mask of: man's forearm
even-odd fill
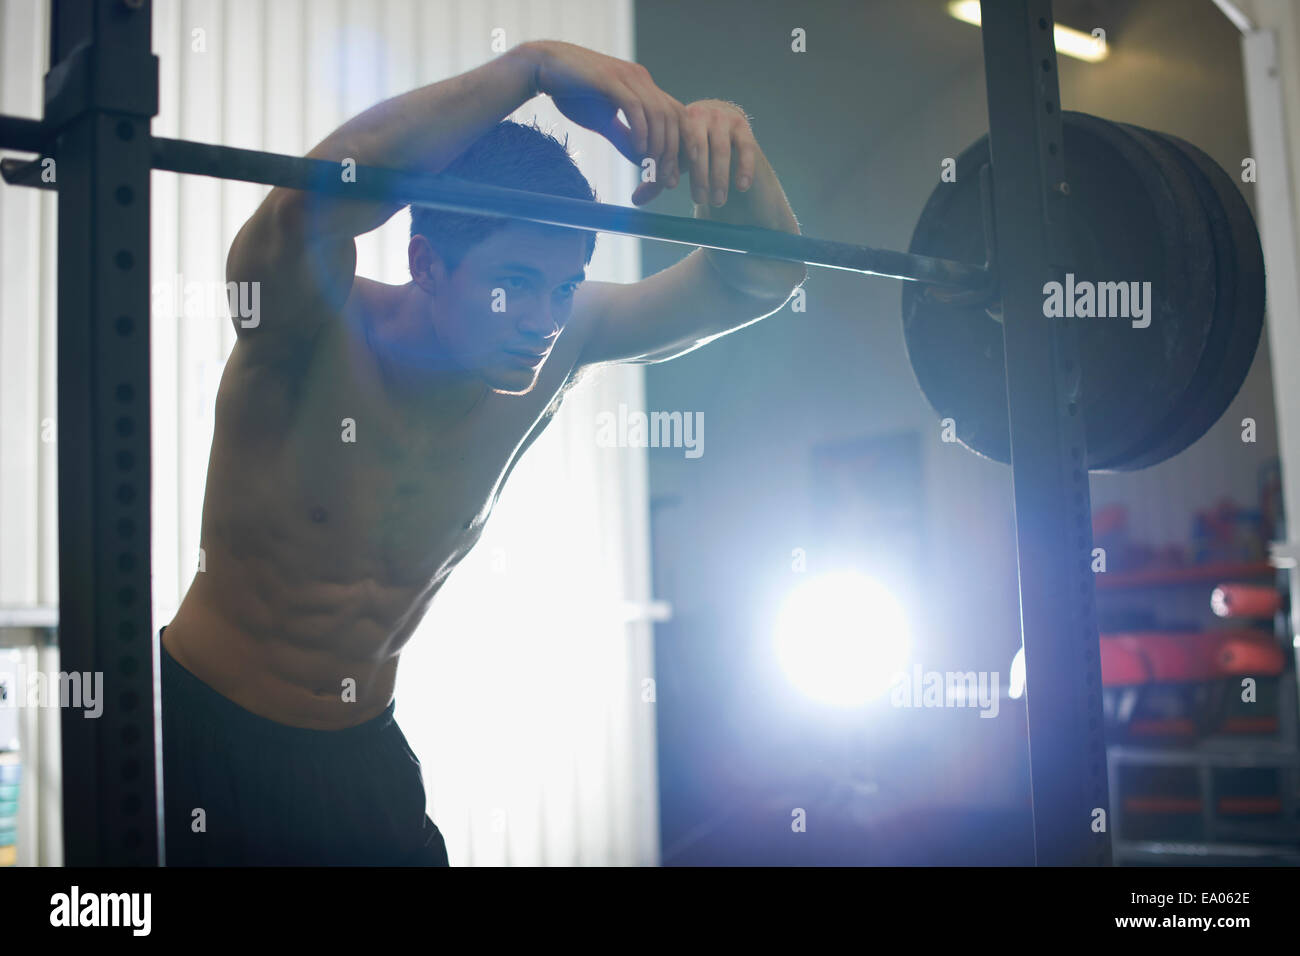
[[[316,148],[336,152],[342,147],[355,149],[358,164],[436,172],[450,163],[480,137],[535,94],[535,65],[525,48],[517,47],[481,66],[446,80],[412,90],[380,102],[342,125]]]
[[[438,172],[511,112],[535,95],[536,62],[526,47],[517,47],[473,70],[384,100],[347,121],[306,154],[309,158],[339,161],[350,158],[358,165]],[[382,203],[340,201],[330,196],[313,196],[312,229],[358,236],[383,224],[405,204],[400,202]]]
[[[743,193],[732,188],[725,206],[717,207],[696,203],[695,217],[799,234],[800,230],[777,177],[766,159],[760,155],[756,163],[753,186]],[[807,276],[807,267],[802,264],[762,258],[753,255],[704,250],[711,264],[725,281],[741,291],[760,298],[786,298]]]
[[[706,202],[700,202],[700,192],[696,190],[695,217],[798,234],[798,224],[774,170],[752,138],[746,117],[743,130],[754,153],[752,183],[737,182],[735,178],[746,173],[734,153],[732,159],[732,179],[726,186],[724,205],[715,205],[719,183],[713,182]],[[784,299],[807,277],[807,268],[802,264],[762,258],[753,255],[704,250],[709,262],[725,281],[740,291],[762,299]],[[734,104],[725,104],[743,117],[745,112]]]

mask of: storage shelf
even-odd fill
[[[1194,765],[1205,764],[1230,767],[1280,767],[1300,765],[1300,753],[1280,744],[1250,743],[1243,741],[1241,749],[1180,747],[1176,748],[1143,747],[1130,745],[1107,745],[1107,752],[1116,762],[1147,765]]]
[[[1243,563],[1211,563],[1169,568],[1155,568],[1133,571],[1096,574],[1096,586],[1098,591],[1167,587],[1246,579],[1256,579],[1272,577],[1280,570],[1266,561]]]
[[[1273,846],[1256,844],[1171,842],[1146,841],[1117,841],[1113,848],[1114,856],[1191,864],[1202,862],[1212,865],[1223,865],[1225,859],[1235,858],[1255,864],[1272,863],[1295,866],[1300,864],[1300,847],[1284,844]]]

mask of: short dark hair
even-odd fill
[[[561,142],[534,122],[527,125],[507,120],[501,122],[473,143],[441,173],[473,182],[595,202],[596,192],[574,162],[565,142]],[[497,217],[482,217],[416,206],[411,206],[411,237],[422,234],[438,253],[450,271],[457,267],[469,249],[514,220]],[[590,262],[594,250],[596,233],[586,232],[586,263]]]

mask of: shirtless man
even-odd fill
[[[451,571],[474,545],[511,468],[556,412],[566,386],[586,367],[603,363],[664,361],[780,309],[807,273],[802,265],[697,249],[668,270],[627,285],[583,281],[596,235],[515,221],[413,210],[408,283],[394,287],[355,276],[355,238],[380,226],[403,206],[274,188],[243,227],[228,252],[227,281],[260,283],[261,316],[239,332],[220,385],[202,525],[205,565],[161,636],[166,850],[168,864],[447,864],[445,843],[427,814],[419,762],[392,718],[398,654]],[[503,118],[535,95],[548,94],[567,118],[604,136],[632,163],[653,158],[657,175],[631,197],[639,205],[689,176],[697,216],[797,233],[796,220],[740,109],[712,99],[685,106],[658,88],[643,67],[561,42],[526,43],[469,73],[386,100],[344,124],[308,154],[311,158],[440,172],[491,184],[592,200],[592,189],[557,140]]]

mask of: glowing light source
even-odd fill
[[[903,608],[878,581],[856,572],[836,572],[816,577],[793,590],[779,611],[775,625],[775,647],[779,663],[794,686],[812,698],[835,706],[857,707],[886,694],[894,676],[906,666],[910,650],[910,634]]]
[[[1025,684],[1025,675],[1024,649],[1022,644],[1013,658],[1010,666],[1008,695],[1013,699],[1019,699],[1024,692]]]
[[[1089,62],[1098,62],[1108,57],[1108,48],[1103,36],[1095,36],[1058,24],[1054,24],[1054,39],[1056,52]],[[951,16],[964,22],[977,26],[981,25],[981,10],[979,0],[951,0],[948,5],[948,11]]]

